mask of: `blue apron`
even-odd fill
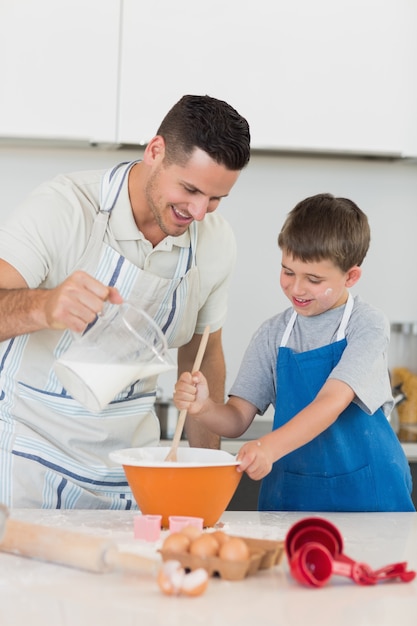
[[[357,511],[415,511],[411,496],[412,483],[409,465],[398,439],[382,410],[378,409],[373,415],[369,415],[353,401],[331,426],[313,440],[275,462],[271,472],[262,481],[258,506],[259,510],[332,511],[352,512]],[[350,296],[338,336],[334,343],[307,352],[297,353],[285,346],[295,320],[296,313],[289,324],[277,356],[277,397],[273,428],[277,429],[312,402],[339,361],[347,344],[344,333],[354,300]]]

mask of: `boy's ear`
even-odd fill
[[[347,272],[346,287],[348,287],[349,288],[353,286],[357,283],[360,278],[362,273],[362,269],[358,266],[354,266]]]

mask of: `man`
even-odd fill
[[[153,408],[157,379],[141,380],[119,394],[102,412],[93,415],[73,399],[58,381],[53,369],[54,362],[69,346],[73,333],[83,332],[94,321],[107,301],[117,305],[126,299],[147,310],[163,329],[170,347],[178,348],[178,372],[191,369],[204,327],[209,323],[211,332],[202,367],[218,400],[224,397],[225,367],[220,333],[226,316],[228,281],[235,262],[235,242],[230,228],[221,215],[214,213],[221,199],[228,195],[250,155],[248,123],[228,103],[206,96],[185,96],[168,112],[155,136],[146,147],[142,161],[120,164],[109,171],[81,172],[59,177],[36,189],[0,230],[0,501],[10,506],[58,508],[127,508],[135,506],[122,469],[109,462],[109,452],[118,448],[152,445],[159,440],[159,426]],[[218,447],[219,438],[189,423],[186,431],[192,446]]]

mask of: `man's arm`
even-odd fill
[[[102,284],[84,272],[76,272],[70,276],[60,285],[53,289],[29,289],[21,274],[11,265],[5,261],[0,259],[0,342],[16,336],[48,328],[59,330],[69,328],[75,332],[82,332],[102,309],[104,301],[108,300],[117,304],[121,303],[122,299],[117,290]]]
[[[35,302],[38,296],[33,290],[29,290],[26,282],[21,275],[13,266],[1,259],[0,261],[0,341],[8,340],[12,337],[34,331],[40,328],[39,323],[34,319],[33,310],[37,310],[40,306]]]
[[[225,363],[222,344],[222,330],[221,329],[210,334],[202,364],[200,369],[207,379],[210,391],[211,398],[216,402],[224,403],[225,385]],[[187,417],[185,425],[185,429],[190,446],[195,447],[201,447],[217,449],[220,447],[220,437],[209,430],[191,417]],[[201,335],[195,334],[189,343],[183,346],[178,349],[178,378],[183,371],[192,371],[194,361],[201,339]]]

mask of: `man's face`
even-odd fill
[[[156,222],[165,235],[178,236],[184,233],[194,220],[199,221],[203,220],[206,214],[214,211],[222,198],[227,196],[239,176],[240,171],[231,171],[211,159],[204,151],[196,149],[185,165],[181,166],[174,164],[166,166],[163,162],[156,163],[147,181],[145,188],[145,195],[148,206]]]

